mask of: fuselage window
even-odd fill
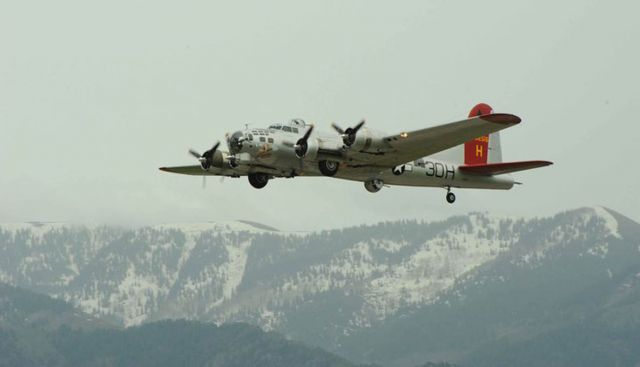
[[[291,132],[291,128],[287,126],[283,126],[285,127],[282,127],[282,130],[286,132]]]
[[[292,129],[291,127],[292,132],[298,134],[299,132],[298,128],[293,127]]]
[[[251,134],[247,134],[247,137],[249,141],[252,141],[253,139],[253,135]]]
[[[262,136],[259,138],[260,142],[265,142],[265,137]]]
[[[272,138],[268,138],[268,142],[270,143],[274,143],[274,139]]]

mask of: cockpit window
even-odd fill
[[[280,130],[288,132],[292,132],[297,134],[302,128],[303,130],[306,125],[306,123],[301,119],[294,119],[284,124],[273,124],[269,126],[269,129],[274,130]]]

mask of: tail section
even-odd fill
[[[540,161],[503,162],[500,140],[500,133],[496,132],[489,135],[481,136],[460,145],[438,153],[432,156],[436,159],[448,162],[460,164],[459,169],[464,173],[486,176],[505,174],[547,166],[553,162]],[[479,103],[470,110],[469,118],[487,115],[493,113],[493,109],[487,104],[483,103]]]
[[[479,137],[465,143],[464,146],[464,165],[459,167],[461,171],[466,173],[487,176],[505,174],[547,166],[553,164],[552,162],[539,160],[535,161],[531,161],[509,162],[503,163],[499,132]],[[469,114],[469,118],[485,115],[493,113],[493,110],[488,104],[480,103],[473,107]]]
[[[469,141],[464,144],[464,165],[474,165],[492,163],[498,163],[502,161],[500,144],[499,133],[495,133],[490,135],[481,136]],[[484,103],[479,103],[470,110],[469,118],[491,114],[493,113],[492,107]]]

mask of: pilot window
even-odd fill
[[[282,130],[286,132],[291,132],[291,127],[285,126],[281,128],[283,129]]]

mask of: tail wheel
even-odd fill
[[[446,199],[448,203],[453,204],[455,202],[456,198],[455,194],[451,192],[448,192],[446,196]]]
[[[264,188],[267,184],[269,180],[269,176],[267,174],[261,173],[252,173],[248,175],[249,184],[250,183],[254,188],[259,189]]]
[[[339,167],[339,163],[335,161],[323,160],[319,162],[319,169],[324,176],[334,176],[337,172]]]

